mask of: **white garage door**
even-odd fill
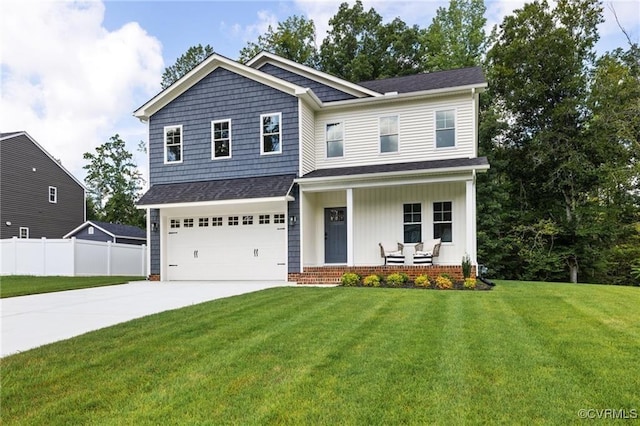
[[[167,274],[169,280],[287,280],[286,227],[285,213],[265,213],[263,214],[242,214],[222,216],[204,216],[169,218],[166,242],[167,252]]]

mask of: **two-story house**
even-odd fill
[[[489,168],[486,158],[477,156],[478,97],[487,84],[479,67],[379,80],[355,84],[263,51],[245,65],[215,54],[135,111],[134,115],[148,124],[150,188],[138,204],[147,210],[151,278],[166,280],[287,280],[299,282],[335,282],[345,270],[367,273],[403,269],[410,272],[459,271],[462,257],[466,254],[476,263],[476,174]],[[411,264],[414,245],[436,238],[441,239],[440,253],[433,266]],[[405,266],[383,266],[379,242],[404,244]]]
[[[0,238],[62,238],[67,232],[85,221],[86,213],[85,187],[25,131],[0,134]]]

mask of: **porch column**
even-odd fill
[[[347,224],[347,266],[354,266],[353,235],[353,216],[354,218],[353,209],[353,188],[347,188],[346,191],[347,218],[346,216]]]
[[[476,254],[477,249],[476,222],[476,197],[475,176],[475,172],[471,180],[466,181],[466,252],[469,256],[473,265],[477,264]]]

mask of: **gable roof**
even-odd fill
[[[62,238],[68,238],[75,234],[79,231],[89,226],[94,226],[110,236],[117,238],[126,238],[131,239],[146,240],[146,232],[145,230],[135,226],[105,222],[89,220],[79,226],[67,234]]]
[[[369,81],[359,83],[360,85],[382,93],[394,92],[401,93],[407,93],[457,87],[472,86],[486,86],[486,81],[483,73],[481,67],[472,67],[442,71],[427,73]]]
[[[56,159],[48,152],[34,139],[25,131],[18,131],[16,132],[10,132],[0,133],[0,142],[19,138],[23,141],[27,141],[32,143],[39,149],[54,163],[82,188],[86,192],[87,190],[83,183],[82,183],[61,164],[61,162]]]

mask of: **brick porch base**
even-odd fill
[[[374,274],[385,276],[398,272],[402,272],[408,275],[410,280],[414,279],[418,276],[423,274],[434,278],[441,274],[445,273],[449,275],[454,279],[459,280],[463,280],[462,267],[457,265],[408,265],[404,266],[400,265],[392,265],[384,266],[366,266],[358,267],[336,266],[312,267],[305,267],[303,273],[288,273],[288,282],[295,282],[298,284],[340,284],[342,275],[347,272],[354,272],[364,278],[369,275]],[[476,276],[476,267],[472,266],[472,277]]]

